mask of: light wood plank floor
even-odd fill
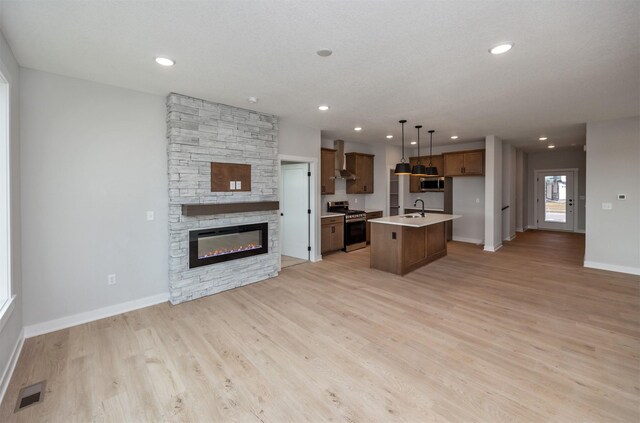
[[[281,255],[281,267],[282,269],[293,266],[308,262],[308,260],[298,258],[284,255]]]
[[[585,238],[572,233],[526,232],[495,253],[485,253],[477,246],[451,242],[448,256],[402,278],[368,269],[368,249],[330,255],[322,262],[292,266],[273,279],[178,306],[159,305],[27,340],[0,412],[1,422],[140,422],[181,421],[204,422],[320,422],[331,421],[366,422],[398,421],[417,422],[638,422],[640,418],[640,277],[581,268]],[[43,403],[13,414],[19,388],[46,378],[47,392]]]

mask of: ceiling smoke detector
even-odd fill
[[[331,55],[332,54],[332,50],[328,49],[321,49],[317,51],[316,54],[321,57],[327,57]]]
[[[258,98],[256,97],[249,97],[248,100],[248,102],[254,104],[258,102]]]

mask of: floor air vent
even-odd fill
[[[44,397],[44,393],[45,381],[42,381],[24,388],[20,391],[17,402],[15,412],[19,411],[32,405],[42,402]]]

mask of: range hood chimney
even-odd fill
[[[344,140],[334,140],[334,149],[336,150],[335,169],[335,179],[355,180],[357,177],[346,169],[346,163],[344,149]]]

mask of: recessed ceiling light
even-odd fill
[[[160,65],[170,67],[168,66],[172,66],[176,63],[173,60],[165,57],[156,57],[155,59],[156,63],[157,63]]]
[[[551,144],[546,147],[550,149],[551,149],[555,148],[555,145]]]
[[[410,144],[413,145],[417,144],[417,142],[415,141],[411,141]]]
[[[541,137],[540,136],[539,141],[544,141],[548,139],[547,137]]]
[[[492,48],[488,51],[492,54],[497,55],[505,53],[510,50],[513,46],[513,44],[511,43],[503,43]]]
[[[330,107],[326,105],[322,105],[317,108],[322,111],[327,111],[329,108]]]
[[[387,135],[386,138],[388,139],[392,139],[393,137],[393,135]]]
[[[459,138],[457,137],[459,136],[456,135],[449,137],[454,140]]]
[[[331,55],[332,54],[332,50],[328,49],[321,49],[316,52],[318,56],[323,57],[327,57]]]
[[[362,127],[355,127],[354,130],[357,131],[361,131],[362,129]]]

